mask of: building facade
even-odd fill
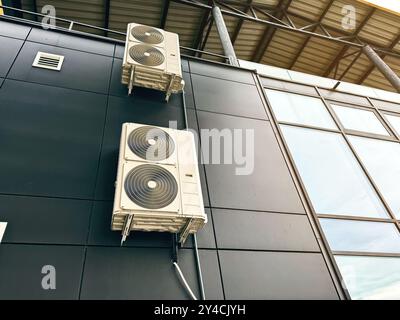
[[[0,21],[0,133],[0,221],[9,222],[0,249],[0,299],[189,299],[171,263],[171,234],[133,232],[124,245],[120,247],[120,233],[109,230],[122,122],[133,122],[166,127],[174,120],[179,129],[254,129],[254,171],[248,175],[236,175],[234,164],[199,164],[204,202],[209,222],[197,235],[206,299],[334,299],[399,298],[400,276],[399,194],[400,162],[400,100],[397,94],[358,86],[333,90],[329,79],[309,79],[308,75],[243,63],[241,68],[182,56],[182,69],[186,83],[184,95],[173,95],[167,104],[160,92],[138,88],[132,97],[127,96],[127,88],[120,83],[124,47],[119,41],[101,40],[65,32],[41,29],[28,24]],[[179,251],[179,263],[194,293],[200,295],[192,238]],[[66,58],[60,72],[31,67],[38,51],[62,55]],[[56,290],[45,290],[42,285],[43,267],[49,265],[56,269]]]

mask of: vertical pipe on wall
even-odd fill
[[[230,65],[239,66],[239,64],[228,32],[220,9],[218,6],[214,5],[212,9],[212,13],[215,25],[224,51],[224,55],[228,57]]]
[[[400,91],[400,79],[397,75],[385,62],[369,45],[365,45],[362,49],[365,55],[372,61],[375,66],[385,77],[399,93]]]

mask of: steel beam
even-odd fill
[[[109,25],[110,11],[110,4],[111,0],[105,0],[104,5],[104,29],[109,29]],[[108,32],[106,31],[104,31],[104,35],[107,37],[108,36]]]
[[[238,37],[244,22],[244,19],[239,19],[239,21],[234,32],[231,40],[233,45],[234,45]],[[245,13],[251,8],[251,3],[252,5],[253,0],[247,0],[247,5]]]
[[[22,5],[21,0],[11,0],[11,7],[19,9],[22,9]],[[19,18],[23,18],[23,12],[21,11],[12,11],[11,10],[10,15],[12,15]]]
[[[315,32],[320,25],[320,24],[325,17],[332,5],[335,0],[330,0],[329,2],[324,9],[319,18],[318,21],[315,26],[314,25],[311,31],[314,32]],[[293,60],[291,64],[288,69],[292,69],[295,65],[297,61],[301,55],[303,51],[307,46],[312,37],[313,36],[308,36],[304,42],[303,43],[295,58]]]
[[[169,8],[170,4],[170,0],[165,0],[164,6],[163,8],[162,15],[160,23],[160,27],[161,29],[165,29],[167,19],[168,15]]]
[[[245,13],[240,14],[229,10],[221,9],[222,14],[238,18],[242,18],[245,20],[253,22],[270,26],[276,29],[276,28],[300,34],[306,35],[310,35],[320,39],[323,39],[350,46],[360,48],[367,44],[374,46],[374,50],[389,55],[400,58],[400,53],[394,51],[389,48],[384,49],[378,48],[377,44],[369,43],[371,42],[361,38],[356,42],[344,40],[347,38],[352,38],[352,35],[344,35],[340,37],[335,37],[324,34],[321,34],[294,27],[292,24],[289,25],[282,21],[281,23],[275,22],[270,21],[254,17]],[[177,3],[203,9],[211,9],[211,6],[194,0],[170,0]],[[291,12],[286,12],[291,16],[300,18],[311,23],[316,23],[310,19],[295,13]],[[343,30],[333,27],[324,25],[325,29],[333,30],[336,33],[343,34]],[[253,5],[254,9],[256,7]]]
[[[359,51],[343,72],[339,78],[337,80],[341,81],[345,76],[347,73],[353,66],[361,55],[362,54],[362,50],[359,50]],[[336,73],[334,78],[336,79]]]
[[[375,66],[374,63],[364,74],[361,78],[358,83],[361,84],[365,81],[372,72],[374,70]],[[391,44],[388,49],[392,49],[399,43],[400,39],[400,33],[394,40]],[[382,60],[386,55],[386,53],[384,53],[382,54],[381,55]]]
[[[369,58],[374,65],[385,77],[399,93],[400,91],[400,79],[397,75],[385,62],[369,45],[365,45],[362,50],[365,55]]]
[[[324,77],[328,77],[331,72],[339,62],[342,58],[349,48],[349,46],[345,44],[329,66],[325,71],[323,75]],[[352,35],[352,36],[356,37],[367,23],[374,13],[375,13],[376,9],[374,6],[369,12],[368,14],[360,24]]]
[[[212,9],[212,13],[214,22],[221,42],[222,48],[223,46],[224,55],[228,57],[230,65],[239,66],[239,64],[228,32],[223,18],[221,10],[218,6],[214,5]]]
[[[37,2],[38,1],[34,0],[33,1],[32,3],[34,12],[38,12],[38,9]],[[38,22],[38,16],[35,15],[34,17],[36,22],[37,20]]]
[[[269,21],[254,17],[244,13],[240,14],[239,13],[223,9],[221,9],[221,13],[225,15],[234,17],[238,18],[242,18],[249,21],[270,26],[274,28],[279,28],[287,31],[291,31],[295,33],[306,35],[311,35],[321,39],[323,39],[349,45],[355,47],[362,48],[364,44],[362,43],[357,43],[330,36],[324,34],[320,34],[312,32],[298,28],[294,28],[294,27],[283,22],[281,23]],[[187,0],[170,0],[177,3],[191,6],[204,9],[210,9],[211,7],[209,5],[195,1]],[[392,53],[394,55],[400,57],[400,54]],[[333,30],[335,28],[329,28]]]
[[[212,29],[213,24],[213,20],[211,16],[210,18],[206,33],[203,39],[202,40],[200,48],[201,51],[204,51],[207,41]],[[201,53],[197,56],[201,57],[202,53]]]
[[[206,8],[203,8],[205,11],[203,15],[197,35],[194,40],[193,44],[192,45],[193,48],[198,49],[201,47],[203,39],[204,32],[207,25],[211,16],[211,6],[210,6]],[[208,4],[212,4],[212,1],[210,0],[208,2]]]
[[[253,55],[252,60],[256,62],[260,62],[272,39],[276,31],[276,29],[275,28],[271,28],[271,24],[267,26],[261,39]],[[284,13],[289,7],[292,1],[293,0],[280,0],[275,12],[273,13],[278,17],[276,18],[280,19],[284,17]]]

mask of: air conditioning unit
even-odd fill
[[[197,232],[208,221],[204,209],[195,146],[194,136],[191,132],[131,123],[125,123],[122,128],[114,205],[112,218],[111,229],[122,232],[121,245],[132,230],[176,233],[180,235],[179,240],[182,244],[189,234]]]
[[[184,86],[184,82],[182,78],[179,43],[179,39],[177,34],[165,31],[161,29],[134,23],[129,23],[127,29],[127,34],[123,64],[122,79],[122,83],[128,85],[128,91],[131,95],[134,86],[144,87],[158,90],[166,92],[166,98],[167,102],[172,93],[178,93],[182,91]]]

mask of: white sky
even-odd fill
[[[394,11],[400,13],[400,0],[362,0],[362,2],[367,2],[379,7],[384,8],[386,8],[392,11]]]

